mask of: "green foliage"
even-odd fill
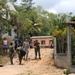
[[[18,0],[9,0],[12,2],[16,2]]]
[[[64,70],[64,74],[67,75],[71,74],[70,73],[70,69],[68,68]]]
[[[22,8],[26,6],[22,5],[20,6],[16,6],[17,11],[20,11],[18,12],[20,16],[18,17],[20,17],[19,22],[21,22],[21,27],[22,25],[21,29],[22,28],[21,30],[25,31],[21,34],[26,35],[24,34],[29,33],[30,36],[43,35],[51,35],[53,30],[55,29],[55,25],[54,27],[55,23],[55,21],[52,21],[55,19],[56,15],[48,13],[47,11],[41,10],[43,9],[38,10],[39,8],[40,7],[33,9],[35,8],[31,9],[30,9],[26,11],[25,7],[24,9]],[[40,11],[40,13],[37,12]],[[21,19],[21,20],[20,21],[20,19]],[[54,23],[54,24],[53,25],[53,23]]]
[[[72,65],[75,65],[75,30],[72,26],[71,29],[71,53],[72,61]]]
[[[54,34],[52,35],[58,36],[62,39],[61,37],[63,36],[65,39],[66,31],[65,32],[66,25],[64,23],[66,19],[67,15],[68,14],[62,14],[62,13],[58,15],[51,13],[50,13],[46,11],[41,7],[40,6],[36,7],[33,7],[33,0],[20,0],[24,3],[22,3],[18,6],[19,5],[14,5],[16,9],[17,12],[10,11],[9,10],[7,6],[7,9],[5,8],[8,12],[9,11],[9,13],[11,17],[9,21],[4,21],[2,17],[3,12],[0,12],[1,16],[0,14],[1,19],[0,21],[2,22],[0,27],[2,26],[4,29],[5,27],[10,34],[11,27],[10,25],[16,26],[17,27],[16,31],[17,29],[16,33],[20,36],[24,36],[23,35],[26,37],[27,35],[27,37],[31,36],[35,36],[44,35],[44,36]],[[3,1],[7,1],[5,0],[1,0],[1,1],[2,3],[1,2],[2,5],[0,9],[0,10],[5,7],[6,7],[6,3],[4,2],[2,2]],[[15,2],[17,0],[10,0],[11,2]],[[10,27],[10,29],[7,29],[7,27]],[[4,24],[5,22],[5,26]]]
[[[73,16],[72,18],[71,16],[71,21],[75,21],[75,16]]]
[[[0,22],[2,19],[2,15],[4,15],[5,11],[2,10],[5,9],[6,5],[4,4],[6,3],[5,0],[3,1],[4,0],[0,0]]]
[[[32,5],[35,3],[31,2],[34,0],[20,0],[22,1],[20,10],[24,12],[28,11],[28,10],[32,9]]]
[[[7,21],[8,14],[7,16],[7,11],[9,11],[9,8],[6,4],[7,1],[5,0],[0,0],[0,36],[7,32],[8,32],[9,28],[10,30],[10,25],[8,19]],[[3,16],[6,15],[6,17]]]
[[[59,25],[56,25],[56,28],[52,33],[53,36],[56,36],[57,42],[57,53],[66,53],[67,47],[67,36],[66,38],[67,34],[66,36],[67,30],[66,28],[67,24],[66,26],[65,21],[66,19],[65,14],[59,14],[59,17],[61,17],[57,19],[58,23],[57,24]]]
[[[66,30],[68,29],[65,28],[63,29],[56,29],[53,33],[54,36],[56,36],[57,41],[56,39],[57,43],[57,53],[66,53],[67,47],[67,39],[66,35],[67,31]]]

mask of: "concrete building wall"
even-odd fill
[[[37,37],[31,37],[32,40],[34,42],[35,40],[38,40],[38,42],[39,42],[41,47],[49,47],[51,43],[52,40],[52,37],[51,36],[37,36]],[[43,45],[42,42],[43,42]],[[44,42],[43,41],[44,41]],[[45,43],[44,43],[45,42]]]
[[[67,63],[67,54],[57,54],[53,56],[55,57],[54,58],[55,64],[56,66],[62,68],[67,68],[68,64]]]
[[[14,28],[12,28],[11,31],[11,36],[7,33],[3,34],[2,37],[2,38],[6,37],[10,39],[14,39],[16,35],[17,36],[18,35],[14,32]]]

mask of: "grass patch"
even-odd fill
[[[5,64],[9,61],[9,57],[7,56],[0,56],[0,64]]]

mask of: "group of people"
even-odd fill
[[[11,64],[13,64],[13,60],[15,52],[18,54],[19,62],[20,65],[24,56],[25,61],[26,60],[28,60],[28,56],[30,45],[29,41],[27,40],[29,39],[26,39],[22,42],[18,42],[21,41],[17,38],[19,37],[15,37],[13,41],[9,44],[9,47],[8,44],[7,40],[8,39],[4,38],[3,43],[3,51],[9,54]],[[37,59],[37,52],[39,56],[39,59],[41,59],[40,48],[40,44],[37,39],[34,43],[34,47],[35,55],[35,59]],[[9,50],[9,51],[8,52],[8,50]]]

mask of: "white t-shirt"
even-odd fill
[[[29,42],[26,42],[26,40],[23,44],[23,48],[24,50],[28,50],[29,46]]]
[[[7,40],[4,40],[3,43],[5,45],[7,45]]]

